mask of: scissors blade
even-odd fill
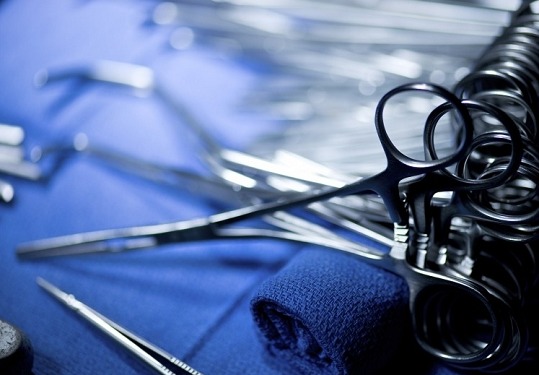
[[[179,369],[183,374],[200,375],[203,374],[163,350],[137,336],[99,313],[83,303],[76,299],[74,295],[66,293],[51,283],[40,277],[36,279],[37,284],[63,304],[74,311],[125,348],[130,351],[160,374],[171,375],[176,374],[154,357],[157,356],[167,361]]]

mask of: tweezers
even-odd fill
[[[44,290],[48,292],[66,306],[70,308],[108,336],[132,353],[149,366],[159,374],[172,375],[178,374],[204,375],[184,362],[176,358],[162,349],[148,342],[125,329],[78,300],[71,294],[66,293],[42,278],[38,277],[36,281]]]

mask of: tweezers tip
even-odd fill
[[[61,290],[57,287],[48,281],[43,278],[38,276],[37,278],[36,276],[36,282],[39,286],[52,295],[60,299],[62,299],[61,297],[66,294],[66,293]]]
[[[36,282],[40,287],[49,292],[51,292],[55,289],[57,289],[53,284],[46,280],[42,277],[38,276],[37,278],[36,276]]]
[[[40,276],[37,276],[36,278],[36,282],[39,286],[43,287],[50,283],[46,280]]]

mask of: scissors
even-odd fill
[[[497,370],[509,367],[522,356],[526,349],[526,344],[515,345],[515,340],[521,343],[527,342],[527,327],[515,316],[511,303],[485,284],[457,273],[442,265],[436,269],[430,269],[427,262],[418,261],[428,249],[428,232],[432,222],[431,199],[436,192],[493,188],[507,181],[516,171],[520,157],[520,134],[512,119],[487,106],[481,106],[471,101],[463,101],[444,88],[427,83],[410,83],[398,87],[385,94],[379,102],[375,114],[375,127],[387,160],[387,167],[380,173],[337,188],[322,188],[286,200],[259,204],[213,215],[209,217],[171,223],[83,233],[40,240],[20,245],[17,250],[18,256],[22,258],[125,251],[181,242],[231,238],[274,237],[312,242],[307,234],[238,228],[234,224],[276,212],[304,207],[310,204],[336,197],[375,193],[382,198],[394,227],[394,242],[389,252],[379,252],[359,247],[333,246],[361,257],[367,262],[405,277],[410,289],[410,309],[418,343],[428,352],[454,366],[468,369]],[[438,106],[426,120],[424,138],[426,160],[413,159],[402,153],[390,139],[384,123],[384,108],[392,97],[407,92],[426,92],[444,100],[445,104]],[[474,144],[474,122],[469,112],[473,110],[486,112],[499,119],[513,143],[508,167],[501,174],[482,180],[451,173],[447,170],[453,165],[469,158]],[[439,120],[448,113],[452,114],[461,134],[453,154],[438,158],[434,144],[434,133]],[[464,318],[472,326],[482,325],[486,332],[470,332],[462,325],[454,326],[457,318]],[[411,218],[419,230],[414,240],[410,240]],[[463,338],[453,333],[450,337],[453,341],[444,340],[445,332],[455,329]],[[325,243],[332,248],[332,240]]]
[[[43,278],[39,277],[36,281],[39,286],[90,323],[136,356],[158,374],[169,375],[181,374],[200,375],[204,375],[179,359],[132,333],[75,298],[75,296],[65,292]]]

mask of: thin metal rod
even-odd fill
[[[66,293],[39,276],[36,280],[37,284],[53,296],[63,304],[75,312],[101,331],[132,353],[158,373],[166,375],[171,375],[178,374],[165,366],[152,356],[149,352],[154,352],[182,370],[181,373],[195,375],[203,375],[185,363],[169,354],[163,350],[149,343],[110,320],[88,306],[76,299],[74,295]]]

